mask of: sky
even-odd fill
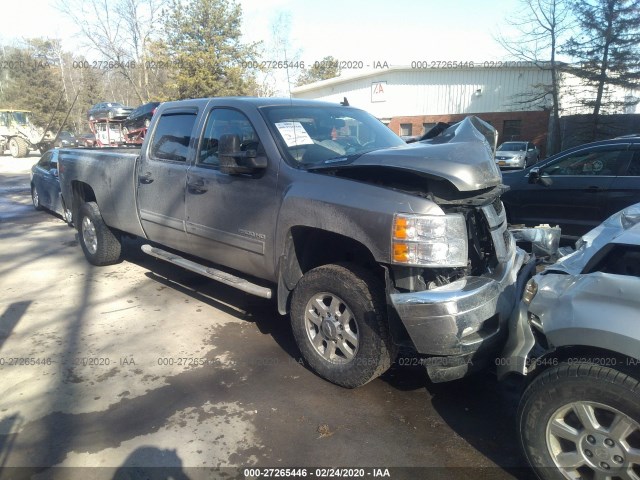
[[[291,16],[291,44],[302,49],[301,59],[312,63],[328,55],[346,61],[385,61],[392,65],[407,65],[416,60],[447,60],[467,61],[504,59],[505,53],[492,36],[501,30],[508,31],[504,20],[505,16],[516,8],[518,2],[514,0],[491,1],[457,0],[446,2],[438,0],[406,0],[402,1],[382,0],[360,1],[356,0],[291,1],[287,0],[243,0],[245,21],[244,30],[247,38],[259,40],[269,38],[270,26],[280,11]]]
[[[344,61],[361,62],[366,66],[378,61],[390,65],[408,65],[413,61],[472,61],[505,59],[506,55],[493,37],[501,31],[509,32],[504,19],[517,11],[517,0],[488,1],[468,0],[457,0],[446,2],[439,0],[370,0],[366,1],[358,0],[240,0],[243,10],[243,32],[245,41],[262,41],[268,44],[273,23],[280,13],[288,16],[290,23],[289,41],[292,49],[300,53],[299,58],[308,65],[329,55]],[[11,1],[3,0],[2,28],[0,32],[0,44],[13,43],[23,37],[62,38],[65,50],[80,51],[76,25],[55,8],[54,3],[61,0],[25,0]]]

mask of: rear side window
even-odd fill
[[[183,162],[187,160],[190,142],[197,115],[195,111],[193,112],[167,113],[161,116],[154,132],[150,152],[150,157],[156,160]]]

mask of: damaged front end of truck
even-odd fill
[[[507,320],[535,266],[531,256],[518,246],[508,227],[507,215],[499,196],[506,190],[494,159],[497,134],[494,128],[476,117],[470,117],[445,129],[437,136],[399,148],[383,149],[366,153],[342,165],[320,166],[314,170],[330,170],[332,175],[379,186],[420,197],[434,205],[426,215],[424,207],[410,211],[396,213],[393,217],[389,250],[390,260],[387,270],[387,293],[391,325],[394,318],[403,325],[410,344],[422,358],[431,379],[436,382],[450,381],[464,376],[485,366],[499,351],[506,335]]]

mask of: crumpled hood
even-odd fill
[[[417,172],[448,180],[460,191],[473,191],[493,187],[503,182],[499,168],[495,164],[494,155],[498,134],[492,126],[476,117],[471,116],[448,128],[440,135],[432,139],[397,147],[373,151],[362,155],[349,163],[341,164],[324,165],[315,169],[331,168],[336,169],[364,167],[386,167]]]

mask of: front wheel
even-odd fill
[[[37,189],[35,185],[31,185],[31,191],[32,201],[33,205],[36,210],[42,210],[42,207],[40,203],[39,195]]]
[[[291,304],[291,325],[297,344],[306,362],[318,375],[335,384],[349,388],[361,386],[374,379],[386,371],[393,361],[394,351],[389,332],[384,305],[384,291],[382,283],[368,271],[354,265],[344,264],[332,264],[318,267],[307,272],[298,283],[294,291]]]
[[[103,220],[96,202],[87,202],[82,205],[79,211],[78,220],[78,227],[80,244],[87,260],[94,265],[102,266],[116,263],[120,260],[121,252],[121,241],[119,235],[108,227]]]
[[[540,478],[550,480],[586,478],[601,479],[640,479],[640,382],[635,378],[615,369],[584,363],[570,365],[563,363],[544,372],[527,388],[520,403],[518,414],[518,431],[525,454]]]

